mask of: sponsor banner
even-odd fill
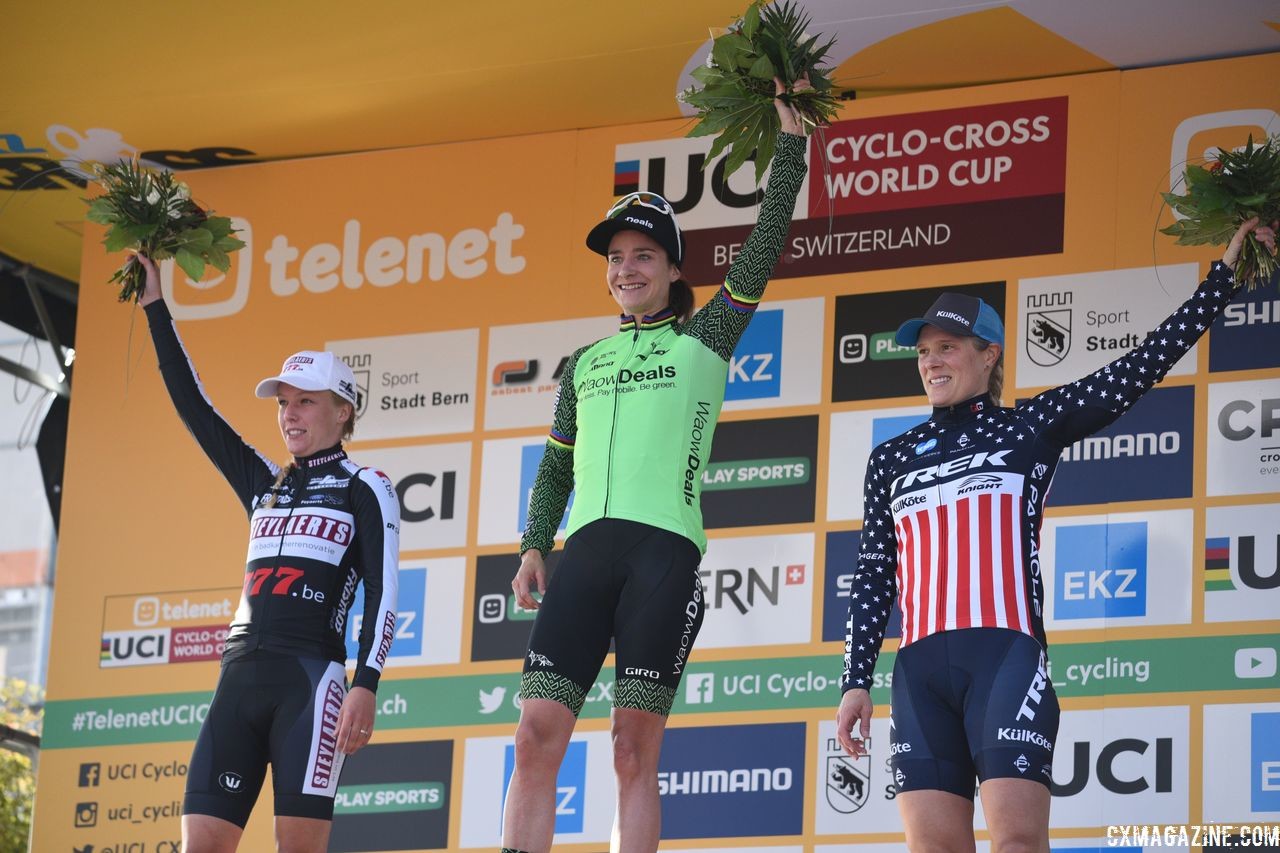
[[[776,406],[812,405],[821,402],[821,367],[825,300],[820,298],[794,300],[768,301],[758,308],[730,360],[723,411],[731,411]]]
[[[1005,285],[1002,281],[978,284],[956,285],[913,290],[837,296],[834,317],[834,349],[832,355],[832,402],[923,396],[923,390],[914,347],[899,347],[894,338],[897,329],[906,320],[922,317],[938,296],[944,292],[954,292],[981,298],[1003,316],[1005,305]]]
[[[333,341],[327,343],[326,348],[336,354],[353,369],[358,387],[358,418],[356,434],[360,440],[406,437],[468,432],[475,428],[475,377],[477,369],[479,332],[476,328],[453,331]]]
[[[220,658],[240,594],[240,589],[215,589],[145,594],[106,596],[103,605],[103,626],[99,658],[99,667],[119,667],[216,660]]]
[[[465,558],[456,557],[402,564],[399,571],[399,585],[396,609],[397,623],[393,644],[388,655],[385,668],[455,663],[459,662],[465,573]],[[349,614],[346,638],[348,665],[354,667],[364,615],[364,587],[360,584]]]
[[[1129,640],[1120,648],[1113,643],[1056,643],[1050,650],[1049,672],[1061,698],[1183,692],[1193,683],[1198,691],[1280,690],[1280,676],[1270,662],[1280,645],[1273,634]],[[832,655],[700,662],[695,655],[677,692],[673,713],[711,713],[835,708],[839,701],[840,656]],[[54,751],[71,747],[192,740],[207,711],[210,692],[198,692],[51,701],[47,703],[43,747]],[[377,710],[380,728],[404,729],[516,723],[519,672],[492,674],[389,679],[379,687]],[[604,720],[613,708],[614,669],[606,665],[588,693],[581,717]],[[889,703],[895,652],[885,651],[879,657],[870,694],[876,703]]]
[[[454,741],[446,740],[368,745],[346,759],[334,802],[334,819],[328,849],[332,851],[379,851],[445,848],[448,844]]]
[[[1190,623],[1193,513],[1190,509],[1139,513],[1046,518],[1042,531],[1040,556],[1047,590],[1045,627],[1048,631],[1113,627],[1124,625],[1181,624]]]
[[[552,845],[582,843],[608,843],[614,818],[616,790],[609,731],[576,733],[569,743],[556,780],[555,832]],[[458,843],[462,848],[479,847],[492,849],[501,846],[504,802],[514,765],[514,744],[512,736],[466,739]]]
[[[822,610],[823,616],[821,641],[844,641],[847,632],[850,595],[856,570],[861,531],[839,531],[826,534],[826,562]],[[899,638],[901,631],[901,610],[896,605],[891,608],[885,634],[886,638]]]
[[[1016,302],[1019,312],[1020,341],[1016,343],[1016,372],[1019,388],[1056,387],[1090,374],[1136,347],[1193,293],[1199,281],[1199,264],[1183,264],[1022,279],[1018,284]],[[1193,346],[1171,369],[1168,375],[1185,375],[1195,373],[1197,348]]]
[[[520,660],[525,655],[536,612],[519,607],[511,587],[511,582],[520,564],[518,555],[508,554],[482,556],[476,557],[474,606],[472,626],[471,661],[507,660]],[[554,573],[561,553],[558,549],[545,557],[549,579]]]
[[[864,486],[867,463],[874,447],[928,420],[932,410],[926,406],[832,413],[828,459],[828,473],[827,520],[861,520],[864,510]]]
[[[1209,368],[1210,372],[1271,368],[1280,367],[1280,349],[1274,344],[1280,333],[1280,299],[1277,295],[1278,281],[1274,277],[1269,285],[1239,291],[1235,298],[1215,320],[1210,328],[1209,343]]]
[[[1206,705],[1204,711],[1203,750],[1203,815],[1205,822],[1224,823],[1280,822],[1280,703]]]
[[[702,474],[703,492],[701,503],[705,528],[715,528],[813,522],[816,487],[813,466],[817,458],[818,418],[814,416],[723,422],[717,426],[708,463]]]
[[[814,772],[815,832],[820,835],[835,834],[897,833],[902,832],[902,821],[896,801],[897,789],[890,761],[890,721],[888,716],[872,717],[870,739],[866,742],[869,753],[855,760],[845,753],[837,740],[835,722],[823,721],[818,724],[818,749]],[[980,798],[975,796],[974,826],[980,830],[986,826]]]
[[[1208,386],[1208,437],[1206,490],[1210,496],[1280,492],[1280,378],[1248,382],[1214,383]]]
[[[538,468],[546,448],[546,434],[533,437],[491,440],[484,442],[480,485],[480,516],[477,534],[478,544],[487,545],[511,543],[513,552],[527,525],[529,501],[536,478]],[[574,496],[572,491],[560,522],[558,538],[562,538]],[[512,476],[518,470],[519,476]]]
[[[525,427],[550,427],[556,393],[565,364],[574,351],[617,332],[618,322],[615,316],[491,327],[489,331],[486,374],[484,429],[489,430]]]
[[[1189,707],[1114,708],[1088,711],[1063,711],[1054,751],[1051,828],[1086,827],[1114,824],[1186,823],[1188,819],[1189,777]]]
[[[662,810],[662,834],[664,838],[707,838],[785,835],[797,835],[802,831],[805,769],[805,726],[802,722],[764,725],[670,728],[665,732],[658,770],[658,786]]]
[[[384,471],[393,484],[399,500],[401,517],[400,548],[404,551],[463,547],[466,543],[472,445],[468,442],[409,446],[384,449],[360,449],[357,462]]]
[[[812,533],[772,536],[711,539],[699,570],[703,588],[706,612],[696,645],[700,648],[810,643],[815,540]]]
[[[186,783],[191,746],[188,742],[124,747],[64,750],[41,755],[40,770],[46,780],[56,783],[53,793],[41,802],[48,821],[47,834],[31,850],[149,851],[180,853],[182,793]]]
[[[1209,507],[1205,511],[1204,570],[1205,620],[1209,622],[1240,621],[1275,619],[1280,612],[1280,503],[1227,507]]]
[[[1045,501],[1048,507],[1188,497],[1192,495],[1194,444],[1193,418],[1195,390],[1193,386],[1152,388],[1115,422],[1065,449]]]

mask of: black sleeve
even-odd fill
[[[364,589],[364,609],[353,686],[364,687],[375,692],[396,631],[399,557],[399,502],[391,481],[380,472],[365,468],[359,472],[352,490],[353,513],[355,517],[358,570]]]
[[[896,575],[897,544],[889,492],[885,480],[886,455],[882,446],[876,448],[869,459],[864,482],[864,519],[856,568],[851,588],[841,688],[842,692],[855,688],[871,689],[873,672],[883,640],[890,614],[898,593]]]
[[[1086,377],[1040,394],[1018,407],[1024,419],[1037,434],[1057,447],[1063,448],[1098,431],[1116,420],[1166,375],[1173,366],[1199,339],[1234,296],[1236,283],[1230,269],[1219,261],[1213,263],[1209,274],[1189,298],[1135,348]]]
[[[206,454],[231,486],[247,512],[251,512],[256,489],[263,481],[273,479],[280,468],[243,440],[214,407],[206,395],[195,368],[182,344],[167,306],[161,299],[144,307],[158,359],[160,371],[167,390],[180,418]]]
[[[572,354],[562,373],[554,404],[553,422],[529,499],[526,528],[521,538],[520,555],[531,549],[538,549],[544,557],[554,548],[554,539],[574,485],[573,471],[574,459],[573,452],[577,433],[575,379],[576,365],[581,355],[590,347],[583,347]]]

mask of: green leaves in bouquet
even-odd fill
[[[191,200],[188,188],[171,173],[153,170],[131,160],[98,167],[95,171],[96,180],[105,190],[104,195],[88,201],[86,217],[91,221],[108,227],[103,239],[104,248],[113,252],[131,248],[157,261],[172,258],[193,281],[201,280],[208,264],[225,273],[230,267],[229,254],[246,245],[237,238],[229,218],[211,215]],[[144,270],[132,255],[111,277],[110,283],[120,285],[119,301],[136,300],[144,290]]]
[[[1207,166],[1188,165],[1185,172],[1184,193],[1162,193],[1163,200],[1182,218],[1159,231],[1176,238],[1177,245],[1227,245],[1241,224],[1256,215],[1264,225],[1280,220],[1280,134],[1255,144],[1251,135],[1244,149],[1236,151],[1221,150]],[[1249,287],[1267,283],[1276,273],[1276,260],[1252,234],[1246,236],[1235,270],[1237,280]]]
[[[775,76],[781,79],[788,90],[780,97],[795,108],[808,127],[831,121],[839,105],[822,62],[835,39],[819,45],[820,37],[804,34],[810,20],[789,0],[763,8],[759,0],[750,4],[741,19],[714,40],[708,63],[690,73],[701,88],[694,87],[681,94],[681,100],[698,110],[697,122],[688,135],[692,137],[717,135],[706,162],[710,162],[727,148],[726,174],[731,174],[754,156],[757,183],[770,162],[781,125],[773,105]],[[796,82],[807,78],[810,88],[794,91]]]

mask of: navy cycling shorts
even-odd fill
[[[700,550],[691,540],[677,533],[633,521],[603,517],[584,526],[569,537],[536,616],[521,679],[521,699],[544,698],[559,702],[578,715],[613,642],[616,650],[616,674],[612,699],[615,707],[668,715],[704,615],[704,598],[699,576]]]
[[[1045,651],[1035,638],[1007,628],[972,628],[935,633],[900,650],[893,669],[890,762],[899,792],[940,789],[972,800],[976,781],[998,778],[1024,778],[1051,786],[1052,752],[1059,725],[1059,703],[1047,672]]]
[[[189,766],[183,813],[208,815],[245,826],[263,783],[268,762],[272,765],[276,815],[330,820],[344,755],[336,750],[337,719],[346,691],[344,666],[338,662],[297,657],[259,650],[223,664],[217,688],[197,739]]]

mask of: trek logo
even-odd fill
[[[1252,812],[1280,812],[1280,712],[1256,712],[1250,716],[1250,803]]]
[[[1040,703],[1049,685],[1045,652],[1041,649],[1036,672],[1033,677],[1018,711],[1015,716],[1015,720],[1034,720]]]
[[[1138,617],[1147,615],[1148,527],[1146,521],[1059,526],[1056,532],[1054,591],[1055,618],[1063,620],[1105,617]]]
[[[1006,467],[1005,458],[1013,450],[1004,450],[993,453],[981,452],[952,459],[940,465],[934,465],[915,470],[894,479],[889,494],[894,495],[916,483],[929,483],[944,479],[967,470],[974,470],[989,466]]]
[[[1098,750],[1096,760],[1092,758],[1092,744],[1088,741],[1078,741],[1072,744],[1069,761],[1071,769],[1066,782],[1060,784],[1055,777],[1050,785],[1053,797],[1071,797],[1082,792],[1089,783],[1091,771],[1102,787],[1113,794],[1126,795],[1140,794],[1149,790],[1155,793],[1169,793],[1173,791],[1173,768],[1174,760],[1173,739],[1169,737],[1156,737],[1153,742],[1144,738],[1120,738],[1107,742]]]
[[[784,313],[783,309],[757,310],[730,358],[726,385],[725,400],[756,399],[774,398],[781,395]]]
[[[570,740],[556,777],[555,810],[555,833],[582,833],[584,824],[584,813],[587,806],[587,793],[586,778],[588,743],[581,740]],[[509,788],[515,762],[515,745],[508,744],[504,750],[503,802]]]

